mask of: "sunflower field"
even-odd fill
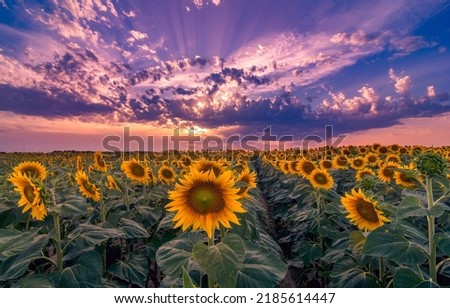
[[[212,151],[147,153],[56,152],[48,153],[0,153],[0,287],[226,287],[375,287],[384,288],[407,287],[450,287],[450,147],[428,148],[420,146],[407,146],[374,144],[365,146],[325,147],[308,150],[210,152]]]

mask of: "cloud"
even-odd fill
[[[397,76],[392,68],[389,71],[389,78],[395,82],[395,86],[396,92],[402,95],[406,95],[409,93],[412,86],[412,82],[411,77],[407,75],[402,77]]]
[[[135,30],[130,30],[129,33],[132,36],[127,39],[127,42],[132,43],[134,43],[136,41],[146,39],[148,38],[148,35],[145,33]]]
[[[47,90],[42,90],[20,87],[15,87],[10,85],[0,84],[0,98],[1,96],[0,111],[10,111],[18,114],[39,116],[46,117],[64,117],[97,114],[107,114],[113,112],[115,108],[99,104],[94,104],[86,101],[81,97],[73,93],[65,92],[58,88],[54,88]]]
[[[427,89],[427,95],[429,98],[433,98],[436,97],[436,91],[434,86],[432,85],[430,86],[428,86]]]

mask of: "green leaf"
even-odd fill
[[[129,239],[134,238],[146,238],[150,237],[149,233],[148,232],[145,228],[145,227],[138,223],[132,220],[124,218],[123,217],[120,221],[120,225],[125,234],[125,238]]]
[[[440,274],[448,278],[450,278],[450,263],[449,261],[445,262],[441,268],[440,270]]]
[[[379,284],[374,275],[361,269],[358,265],[352,258],[348,256],[344,256],[335,263],[331,275],[331,285],[329,286],[344,288],[344,287],[351,288],[370,288],[379,287]]]
[[[413,271],[411,269],[402,267],[398,269],[395,273],[393,282],[393,286],[396,288],[410,288],[415,287],[420,284],[423,280]]]
[[[436,235],[435,233],[434,239],[438,248],[445,254],[448,255],[450,255],[450,235],[447,233],[437,233]]]
[[[422,248],[415,243],[409,241],[401,235],[394,233],[386,227],[383,226],[370,233],[367,238],[363,250],[363,254],[374,256],[380,256],[396,262],[400,264],[421,264],[427,260],[427,254]]]
[[[319,244],[317,243],[311,243],[303,241],[299,244],[298,252],[301,258],[305,264],[305,266],[307,266],[322,257],[323,252]]]
[[[33,275],[30,275],[21,280],[19,284],[21,288],[53,288],[54,284],[52,280],[48,277],[43,275],[37,274]]]
[[[179,236],[172,240],[160,246],[156,254],[157,263],[161,268],[164,274],[168,276],[177,278],[181,276],[182,272],[182,267],[189,268],[188,265],[189,262],[192,257],[192,251],[194,246],[201,241],[205,239],[203,233],[199,232],[192,232],[188,233],[183,233]]]
[[[66,268],[60,273],[55,273],[55,275],[58,287],[65,288],[95,288],[101,286],[101,281],[103,273],[103,263],[102,256],[98,252],[94,251],[90,251],[80,257],[78,261],[75,265]],[[59,278],[57,275],[59,274]]]
[[[73,217],[77,215],[82,215],[87,213],[88,212],[86,204],[86,199],[83,197],[75,195],[70,195],[64,202],[61,206],[57,207],[56,206],[57,211],[61,214],[62,217]]]
[[[98,245],[107,240],[111,238],[123,237],[126,234],[121,229],[109,228],[104,228],[100,226],[97,226],[89,224],[80,224],[74,231],[67,236],[69,240],[77,236],[77,243],[84,247],[88,247]]]
[[[444,208],[440,205],[436,205],[432,207],[428,211],[429,215],[433,217],[438,217],[442,216],[445,212]]]
[[[35,232],[31,233],[27,232],[22,232],[12,229],[11,230],[5,229],[0,229],[0,261],[5,260],[10,257],[16,255],[20,253],[24,250],[29,247],[30,243],[32,243],[34,235],[37,233]]]
[[[196,288],[196,286],[193,282],[189,274],[183,266],[182,270],[183,272],[182,276],[183,280],[183,288]]]
[[[38,257],[41,256],[42,250],[47,243],[48,243],[49,237],[48,235],[36,235],[33,240],[26,249],[19,254],[11,257],[6,260],[0,264],[0,281],[19,278],[28,270],[30,263]]]
[[[245,257],[244,262],[239,269],[237,276],[236,287],[241,288],[271,288],[277,286],[284,277],[288,267],[286,263],[281,259],[279,255],[270,250],[262,248],[254,243],[249,241],[245,241]]]
[[[352,231],[349,236],[349,245],[352,250],[356,252],[361,252],[363,248],[366,241],[366,237],[359,231]]]
[[[245,250],[244,243],[240,237],[236,234],[228,233],[221,242],[216,245],[210,246],[200,243],[194,246],[192,252],[194,260],[198,263],[202,271],[204,271],[208,276],[212,278],[218,283],[220,287],[235,287],[238,269],[243,262],[245,257]]]
[[[146,287],[146,283],[148,270],[148,259],[142,255],[132,254],[128,260],[124,261],[119,261],[113,264],[108,268],[108,272],[114,276],[126,281],[137,285],[141,287]]]
[[[174,225],[173,223],[173,219],[175,215],[175,213],[173,212],[167,212],[165,215],[165,216],[160,222],[158,225],[157,230],[157,232],[161,230],[162,229],[172,229]]]
[[[427,212],[425,208],[421,206],[421,202],[420,199],[414,196],[406,196],[400,203],[397,209],[397,219],[403,219],[409,217],[423,217],[427,215]]]

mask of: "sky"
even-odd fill
[[[267,126],[277,138],[284,135],[293,136],[292,147],[311,134],[324,137],[325,125],[332,125],[335,136],[346,133],[344,144],[420,144],[430,146],[448,145],[446,134],[450,128],[450,1],[430,0],[363,1],[313,0],[180,0],[164,1],[142,0],[0,0],[0,151],[103,150],[106,136],[120,136],[116,145],[122,148],[125,142],[124,128],[146,140],[152,135],[157,149],[161,148],[163,136],[171,136],[178,127],[183,135],[190,129],[202,137],[217,136],[224,139],[230,136],[260,135]]]

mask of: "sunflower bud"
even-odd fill
[[[361,188],[363,188],[365,190],[374,190],[376,185],[376,181],[373,178],[369,177],[365,177],[361,180],[360,184]]]
[[[420,155],[417,160],[417,169],[424,175],[432,176],[441,175],[445,175],[447,170],[447,165],[445,160],[440,154],[432,152]]]

